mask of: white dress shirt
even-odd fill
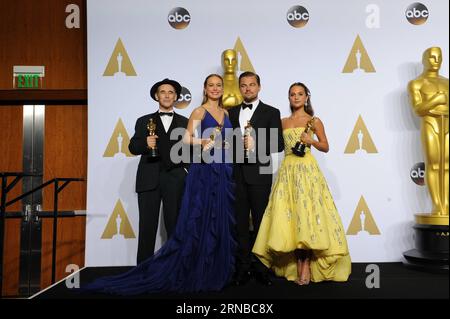
[[[253,104],[252,109],[247,108],[243,109],[241,105],[241,109],[239,117],[239,121],[242,133],[243,135],[244,133],[244,129],[247,124],[247,121],[250,121],[256,109],[260,102],[260,101],[261,100],[257,99],[251,103],[245,103],[248,104]]]
[[[173,116],[169,116],[163,115],[164,116],[160,116],[160,118],[163,124],[164,128],[166,132],[167,133],[169,129],[173,119],[174,115]],[[167,111],[159,109],[159,112],[168,113],[174,113],[172,109],[172,111]]]

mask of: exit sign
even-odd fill
[[[45,66],[13,66],[13,87],[20,89],[31,89],[42,88],[42,81],[45,75]]]
[[[17,88],[39,88],[39,75],[33,74],[18,74],[17,77]]]

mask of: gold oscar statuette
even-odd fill
[[[244,128],[244,137],[248,137],[250,136],[253,129],[253,128],[250,121],[247,121],[247,123],[245,127]],[[247,147],[244,147],[244,160],[248,160],[250,156],[250,151],[247,144]]]
[[[238,60],[236,51],[232,49],[226,49],[222,54],[222,65],[224,72],[223,78],[224,84],[224,93],[222,99],[223,107],[226,109],[241,104],[243,100],[241,93],[240,94],[238,79],[236,74],[237,70],[237,66]]]
[[[404,257],[403,264],[408,267],[421,270],[448,274],[449,270],[448,252],[449,248],[449,208],[448,204],[449,196],[449,177],[448,173],[449,165],[449,101],[449,83],[448,79],[439,75],[439,70],[442,63],[442,53],[440,47],[433,47],[426,49],[422,56],[423,72],[418,77],[408,83],[408,93],[415,114],[421,118],[421,138],[425,161],[425,180],[432,202],[432,210],[428,213],[415,213],[414,238],[415,248],[402,253]]]
[[[422,61],[424,68],[422,74],[408,83],[408,91],[411,103],[414,111],[421,119],[421,135],[422,145],[425,157],[425,178],[432,202],[432,210],[430,214],[416,214],[416,221],[421,224],[449,225],[449,177],[448,173],[449,165],[449,101],[448,103],[449,84],[448,79],[438,74],[442,61],[442,53],[440,47],[430,47],[423,54]]]
[[[210,136],[211,141],[215,141],[216,136],[222,133],[221,132],[222,127],[223,126],[219,125],[218,126],[217,125],[211,133]]]
[[[296,142],[295,146],[291,148],[293,153],[294,154],[300,157],[304,157],[305,153],[305,150],[308,144],[304,143],[300,140],[301,141]],[[306,127],[304,131],[304,133],[308,134],[313,128],[314,117],[307,122]]]
[[[153,118],[150,118],[148,124],[147,123],[148,136],[154,136],[156,133],[156,124]],[[157,157],[159,156],[159,152],[157,146],[153,147],[154,148],[148,147],[148,148],[150,151],[149,156],[152,157]]]
[[[221,125],[217,125],[212,131],[210,135],[210,137],[211,141],[215,143],[215,145],[214,147],[217,148],[221,147],[217,145],[216,137],[220,135],[222,130],[222,126]]]
[[[213,148],[220,148],[220,145],[217,145],[217,137],[221,134],[222,128],[221,124],[220,126],[219,124],[218,126],[214,127],[211,132],[209,136],[210,139],[213,143],[213,147],[210,148],[206,150],[205,150],[202,145],[201,150],[201,152],[196,154],[201,160],[203,162],[205,154],[206,154],[210,153]]]

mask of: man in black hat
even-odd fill
[[[136,184],[136,190],[138,194],[139,216],[139,233],[137,259],[138,264],[154,254],[155,242],[158,226],[161,200],[163,204],[164,223],[169,238],[175,228],[184,188],[184,184],[187,173],[187,162],[174,163],[170,155],[172,146],[181,141],[183,134],[179,134],[175,140],[170,139],[171,132],[177,128],[187,128],[188,119],[174,112],[173,108],[181,93],[181,85],[173,80],[165,79],[154,84],[150,91],[150,96],[160,104],[157,112],[140,117],[136,122],[134,136],[130,139],[129,149],[132,154],[141,156],[137,171]],[[156,125],[155,135],[149,136],[148,125],[151,118]],[[151,149],[158,148],[158,155],[153,157]],[[179,156],[183,155],[180,149]]]

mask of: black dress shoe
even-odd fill
[[[255,279],[261,284],[267,286],[272,286],[273,284],[269,276],[266,272],[265,272],[258,271],[254,273],[254,275]]]
[[[240,271],[236,273],[232,281],[234,286],[242,286],[246,284],[251,278],[251,274],[250,271]]]

